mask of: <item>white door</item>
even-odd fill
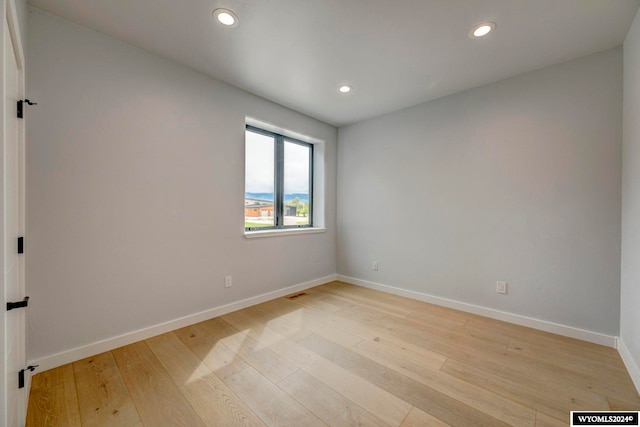
[[[25,296],[24,281],[23,255],[18,255],[17,242],[24,225],[23,209],[24,177],[23,165],[24,153],[24,138],[22,125],[17,117],[17,101],[21,99],[22,73],[19,60],[14,49],[15,40],[11,35],[8,13],[4,27],[4,143],[2,149],[3,212],[4,220],[3,232],[4,272],[4,290],[5,302],[15,302],[23,300]],[[4,381],[2,393],[5,399],[5,418],[0,421],[10,427],[24,425],[27,398],[26,393],[27,387],[18,389],[18,372],[26,366],[25,341],[25,308],[6,311],[6,303],[0,308],[3,312],[4,320]]]

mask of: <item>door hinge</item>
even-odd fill
[[[24,387],[24,374],[27,369],[31,372],[32,372],[40,365],[31,365],[24,369],[20,370],[18,373],[19,378],[18,379],[18,388],[20,389]]]
[[[26,296],[23,301],[15,302],[7,302],[7,311],[14,309],[20,308],[24,308],[28,306],[29,296]]]
[[[24,252],[24,237],[18,237],[18,241],[17,252],[19,254],[23,254]]]
[[[25,103],[29,105],[37,105],[37,103],[33,102],[28,99],[23,99],[25,100],[18,100],[17,103],[17,117],[20,118],[24,118],[23,105]]]

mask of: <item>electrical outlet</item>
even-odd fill
[[[377,261],[373,261],[372,265],[372,269],[373,271],[377,271],[379,270],[379,266]]]
[[[232,286],[232,276],[230,275],[226,276],[225,277],[225,287],[228,288]]]
[[[507,283],[502,281],[497,281],[497,285],[496,292],[502,294],[506,294],[507,292]]]

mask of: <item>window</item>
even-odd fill
[[[245,135],[245,230],[250,231],[293,228],[312,227],[313,188],[313,145],[290,137],[247,125]]]

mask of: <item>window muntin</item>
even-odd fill
[[[313,144],[308,143],[251,126],[247,124],[245,140],[245,231],[274,229],[312,227],[313,185]]]

